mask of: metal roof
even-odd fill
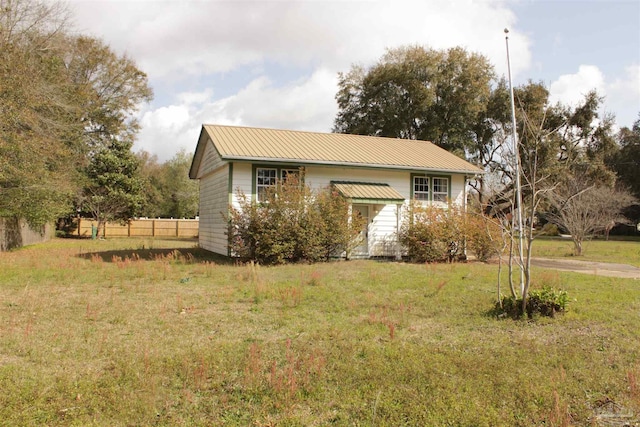
[[[376,201],[391,202],[395,201],[400,202],[404,202],[405,198],[401,194],[388,184],[382,183],[340,182],[332,182],[332,185],[345,197],[355,201],[359,200]]]
[[[400,169],[425,170],[473,174],[484,173],[481,169],[430,142],[424,141],[389,138],[333,133],[326,133],[215,125],[203,125],[203,131],[209,136],[221,158],[228,161],[277,162],[289,162],[294,163]]]

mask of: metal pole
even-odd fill
[[[512,140],[515,159],[514,172],[516,180],[515,187],[516,206],[517,210],[516,214],[519,249],[520,275],[520,281],[521,293],[524,293],[524,261],[523,256],[524,252],[523,239],[523,224],[522,201],[521,185],[520,160],[516,124],[515,106],[510,61],[508,36],[509,30],[505,28],[505,37],[507,57],[508,74],[510,93],[510,101],[512,117]]]

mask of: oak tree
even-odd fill
[[[412,139],[429,140],[448,150],[464,156],[466,151],[474,149],[470,145],[474,138],[474,126],[477,120],[486,110],[491,93],[491,83],[494,78],[494,70],[487,58],[477,53],[470,53],[459,47],[443,50],[430,49],[419,46],[408,46],[388,50],[376,65],[367,69],[354,65],[349,72],[339,74],[339,88],[336,98],[339,110],[334,125],[334,132]]]

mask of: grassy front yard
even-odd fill
[[[150,240],[59,240],[0,255],[0,425],[212,425],[505,426],[535,426],[599,425],[608,416],[640,423],[640,285],[639,281],[537,270],[534,277],[535,286],[546,284],[567,290],[572,300],[568,313],[555,319],[530,322],[493,319],[486,314],[495,299],[496,266],[480,264],[426,265],[365,261],[274,267],[235,266],[206,256],[189,242]]]
[[[618,240],[613,237],[608,241],[601,239],[587,241],[583,243],[583,255],[578,257],[573,255],[573,242],[567,238],[550,238],[542,237],[535,240],[533,244],[533,256],[555,258],[564,258],[588,261],[593,261],[619,263],[627,264],[640,267],[640,239],[628,238],[625,240]]]

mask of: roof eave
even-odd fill
[[[198,138],[198,142],[196,148],[189,171],[189,179],[197,179],[197,173],[199,169],[202,158],[204,152],[204,148],[202,142],[202,138],[204,133],[206,132],[204,126],[202,126],[200,134]]]
[[[470,169],[457,169],[437,168],[423,167],[407,165],[370,164],[366,163],[359,163],[332,161],[313,160],[301,159],[273,158],[241,156],[235,155],[222,155],[221,158],[226,161],[239,161],[269,163],[287,163],[308,164],[324,166],[356,167],[382,169],[405,170],[421,170],[433,172],[450,173],[469,175],[480,175],[486,172],[478,168],[476,170]]]

